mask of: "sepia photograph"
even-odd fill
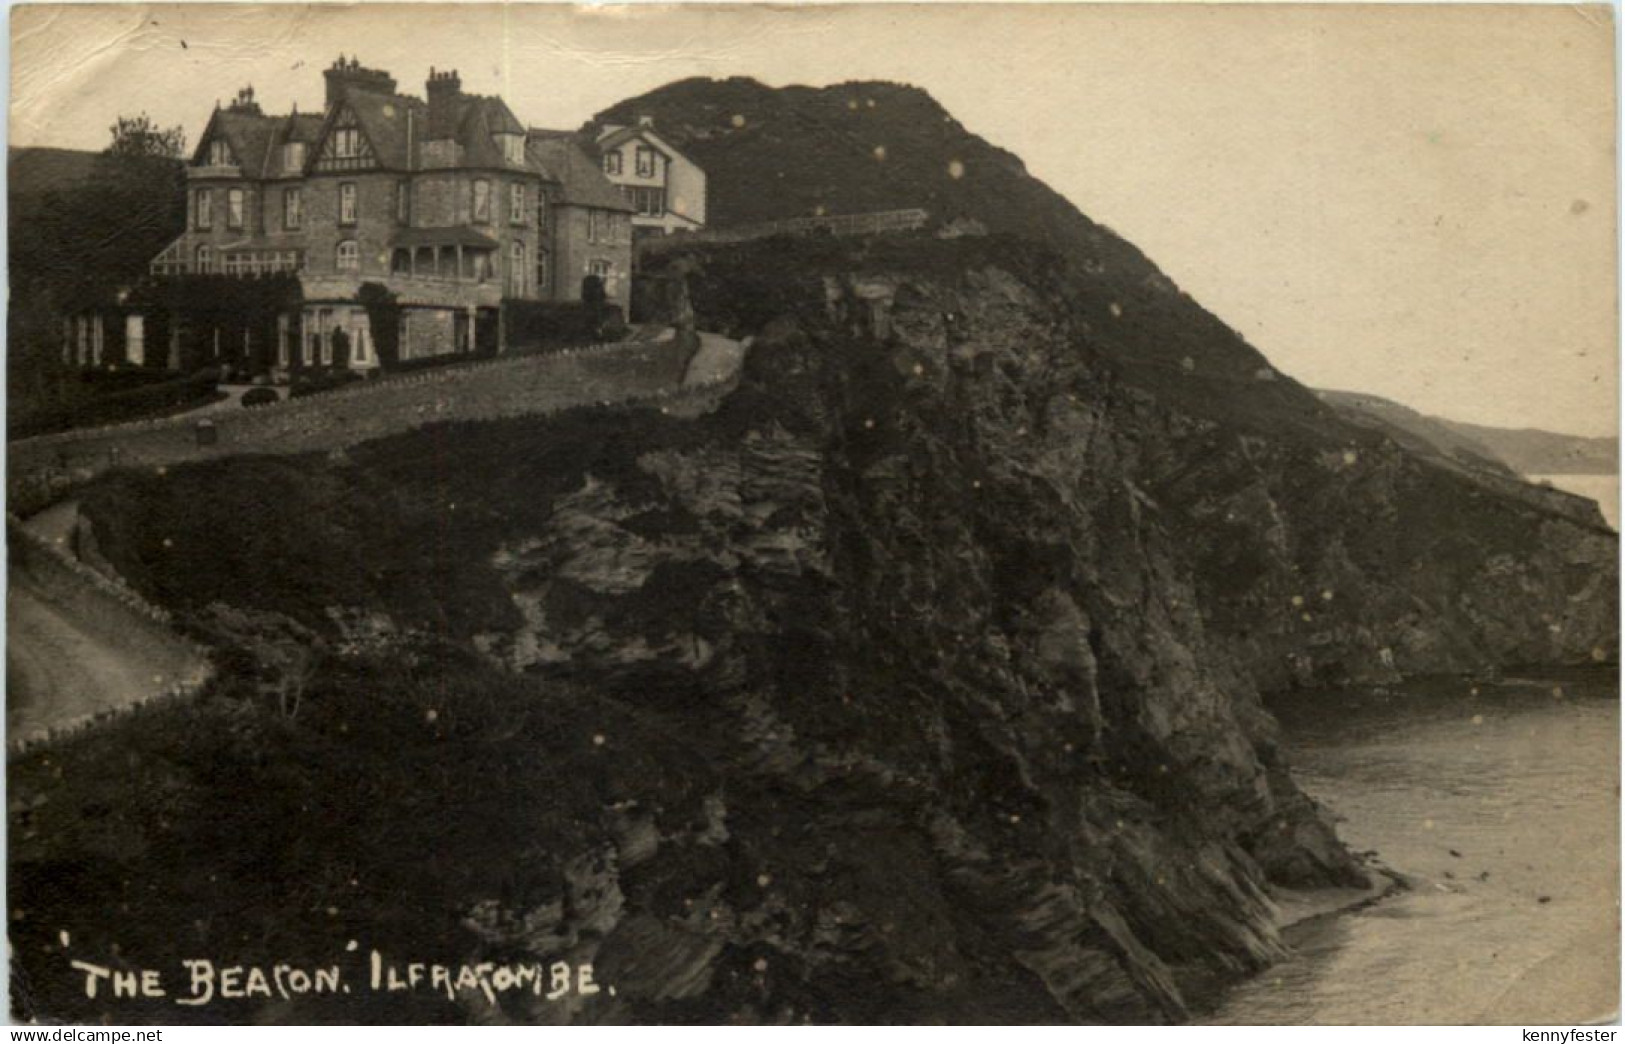
[[[10,1024],[41,1027],[740,1025],[1559,1026],[1620,1021],[1618,12],[1608,4],[429,4],[21,4],[9,8],[5,884]]]

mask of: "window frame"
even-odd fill
[[[357,216],[359,208],[358,201],[359,194],[357,183],[352,181],[339,182],[338,215],[337,224],[341,226],[354,226],[358,223]]]
[[[194,193],[194,229],[200,231],[212,231],[212,188],[205,187],[196,189]]]
[[[293,171],[302,172],[306,161],[306,147],[304,142],[290,141],[283,144],[283,164],[285,171]]]
[[[246,204],[246,191],[240,187],[232,187],[227,189],[226,212],[226,228],[231,231],[240,231],[244,228]]]
[[[396,208],[395,217],[398,224],[408,227],[411,223],[412,211],[412,182],[408,179],[399,179],[396,186]]]
[[[639,216],[654,217],[663,217],[667,212],[665,186],[628,186],[631,190],[630,202]]]
[[[513,225],[522,225],[526,223],[527,208],[525,186],[523,182],[516,181],[509,185],[509,223]]]
[[[516,240],[511,243],[509,253],[509,287],[510,295],[516,297],[526,296],[527,280],[529,259],[526,244],[522,241]]]
[[[339,241],[335,247],[335,271],[342,272],[360,272],[361,268],[359,244],[356,239],[345,239]],[[347,254],[351,263],[346,263]]]
[[[637,145],[635,155],[635,168],[637,176],[653,178],[657,176],[657,151],[648,145]]]
[[[302,186],[290,186],[282,189],[282,226],[285,231],[302,230]]]
[[[355,159],[361,157],[361,136],[359,126],[353,125],[335,127],[333,146],[333,158],[338,159]]]
[[[213,266],[212,259],[212,247],[208,244],[200,244],[194,250],[194,265],[198,274],[206,274],[212,271]]]
[[[211,140],[206,165],[212,167],[223,167],[232,165],[232,151],[228,142],[224,138],[217,137]]]
[[[620,175],[624,173],[624,157],[620,149],[615,149],[604,154],[604,165],[605,173],[611,175]]]
[[[476,224],[491,224],[491,196],[489,179],[483,178],[476,178],[471,181],[470,222]]]

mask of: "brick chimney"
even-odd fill
[[[381,94],[393,94],[397,84],[387,71],[364,68],[356,58],[345,59],[341,54],[333,65],[323,72],[326,83],[326,109],[330,111],[344,96],[349,90]]]
[[[424,140],[444,140],[454,138],[456,133],[457,102],[461,94],[461,82],[456,70],[437,72],[431,67],[429,77],[426,83],[426,91],[428,102],[428,125]]]
[[[262,110],[255,100],[254,90],[251,85],[239,90],[235,99],[229,106],[229,111],[257,116],[262,115]]]

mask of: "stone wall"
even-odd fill
[[[8,489],[11,511],[25,515],[42,508],[70,488],[114,467],[159,467],[194,460],[251,453],[330,452],[434,422],[480,420],[551,412],[576,406],[674,399],[676,403],[711,394],[734,376],[697,387],[682,385],[687,352],[677,340],[606,344],[548,355],[503,358],[410,376],[374,380],[349,388],[258,407],[138,422],[22,440],[8,445]],[[214,442],[201,444],[196,425],[205,420],[213,427]]]

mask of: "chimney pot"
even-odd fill
[[[364,68],[357,59],[346,60],[342,54],[333,67],[323,72],[327,87],[326,106],[329,111],[342,99],[347,91],[354,90],[382,94],[393,94],[396,88],[396,81],[385,70]]]

